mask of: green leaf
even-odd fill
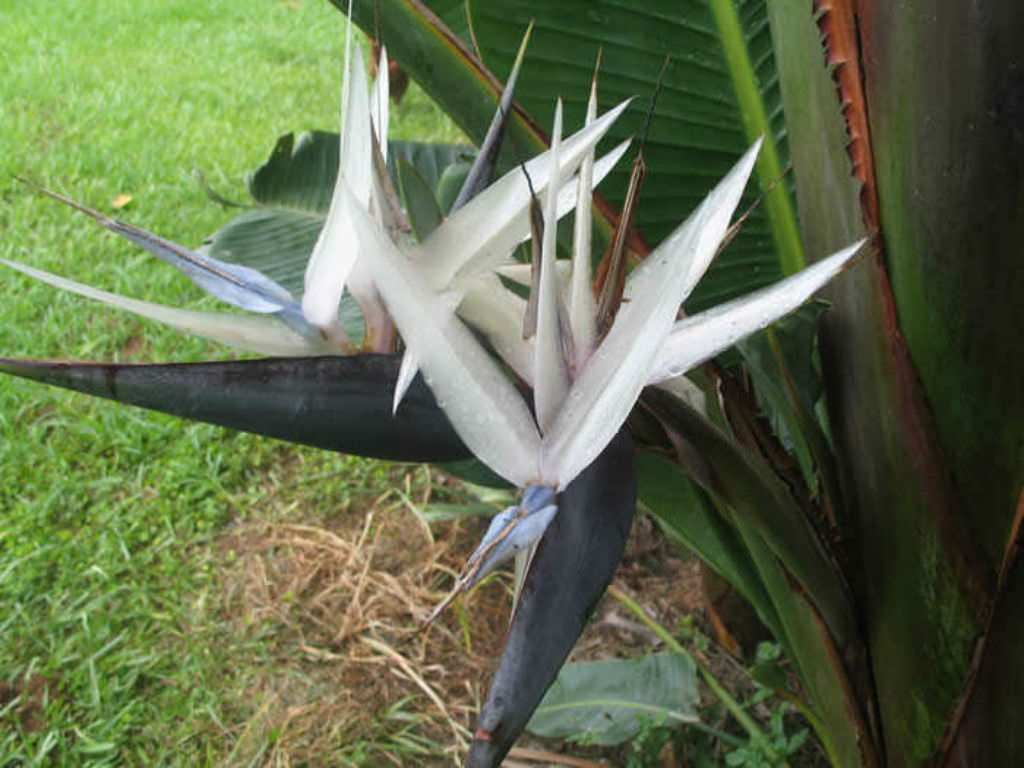
[[[527,729],[538,736],[561,738],[602,746],[616,745],[636,737],[643,727],[645,719],[665,720],[672,724],[695,721],[699,699],[694,664],[689,658],[674,654],[654,654],[636,659],[614,659],[568,664],[561,671],[529,722]]]
[[[782,633],[778,638],[784,645],[804,683],[814,716],[813,722],[823,723],[818,733],[835,765],[845,768],[861,768],[866,764],[876,764],[862,758],[873,751],[864,715],[866,691],[851,683],[848,670],[841,659],[832,637],[809,602],[806,594],[792,588],[791,576],[786,573],[777,556],[753,527],[738,522],[737,529],[771,597],[780,621]],[[858,641],[845,650],[846,658],[856,658],[864,652]]]
[[[277,141],[268,160],[247,178],[248,192],[259,205],[274,205],[314,213],[325,213],[329,209],[334,182],[336,178],[339,160],[339,137],[337,133],[322,131],[314,131],[300,135],[297,142],[292,132],[282,135]]]
[[[472,161],[476,154],[476,150],[465,144],[444,144],[410,141],[389,141],[389,157],[391,161],[389,167],[393,182],[397,185],[398,181],[395,175],[395,160],[402,158],[417,171],[427,185],[436,190],[445,171],[452,165]]]
[[[657,104],[644,153],[648,167],[635,224],[652,245],[658,243],[702,198],[756,137],[745,130],[728,60],[713,16],[706,2],[657,2],[638,7],[609,0],[574,0],[553,4],[538,0],[472,3],[471,16],[487,67],[496,73],[509,70],[522,28],[534,18],[535,30],[517,90],[517,100],[542,126],[550,124],[556,97],[564,99],[566,126],[582,125],[594,63],[600,48],[599,112],[633,94],[641,97],[609,134],[608,143],[640,133],[665,55],[673,56]],[[691,313],[774,281],[781,275],[770,224],[763,210],[757,210],[686,304]],[[753,56],[771,126],[770,134],[781,144],[782,166],[787,158],[779,92],[772,59],[770,34],[764,9],[761,3],[744,3],[739,22]],[[623,201],[630,169],[625,164],[601,188],[602,194],[616,207]]]
[[[306,265],[326,217],[337,172],[339,153],[339,138],[337,132],[313,131],[300,135],[297,141],[291,132],[279,138],[267,161],[248,178],[248,188],[258,207],[244,212],[208,238],[203,247],[203,251],[214,257],[252,267],[278,282],[297,297],[303,294]],[[403,161],[413,168],[429,188],[435,188],[445,169],[450,165],[472,155],[473,150],[466,146],[402,141],[389,142],[389,156],[392,160],[392,174],[398,161]],[[350,313],[358,311],[350,300]],[[356,339],[363,335],[360,327]]]
[[[1013,0],[985,3],[985,12],[977,16],[954,4],[933,15],[892,3],[883,4],[866,25],[872,46],[885,56],[865,56],[864,71],[871,99],[869,114],[888,269],[900,328],[911,355],[958,495],[965,501],[958,511],[992,569],[1000,562],[1024,482],[1024,355],[1020,354],[1020,312],[1024,295],[1024,56],[1019,40],[1024,24],[1024,4]],[[957,50],[960,61],[985,61],[984,68],[966,67],[934,53],[940,49]],[[903,31],[896,40],[885,35],[892,28]]]
[[[828,309],[828,303],[820,300],[812,300],[773,324],[770,329],[781,352],[786,374],[791,380],[795,392],[803,402],[812,406],[822,394],[822,384],[820,372],[814,361],[814,347],[820,318]],[[739,349],[761,394],[767,398],[772,409],[778,413],[777,422],[782,419],[782,406],[786,401],[779,360],[772,348],[773,344],[767,330],[748,337],[736,345]],[[774,390],[770,393],[765,389],[769,387]]]
[[[992,576],[1022,480],[1022,370],[1011,307],[1020,305],[1020,176],[1007,171],[1021,154],[1008,149],[1021,121],[1004,113],[1000,75],[1020,66],[1020,48],[1012,31],[1020,27],[1020,3],[1000,3],[968,22],[962,7],[927,15],[918,5],[878,4],[879,12],[854,19],[847,4],[833,4],[832,17],[822,19],[833,59],[849,58],[851,80],[838,103],[834,68],[825,68],[820,27],[805,4],[791,0],[770,3],[794,151],[793,160],[804,238],[812,254],[881,226],[872,260],[853,270],[825,294],[834,305],[823,325],[820,345],[833,435],[849,500],[845,530],[870,653],[871,672],[887,752],[911,764],[927,762],[946,734],[952,712],[961,704],[971,659],[989,611]],[[856,148],[860,175],[877,171],[881,220],[873,220],[874,189],[852,175],[847,121],[870,117]],[[935,55],[939,49],[958,50],[958,62],[984,59],[985,68],[964,67]],[[963,758],[968,764],[1005,764],[996,754]],[[999,706],[997,695],[985,695],[985,708]],[[877,156],[863,155],[867,135]],[[1003,740],[992,735],[982,741],[995,746]],[[871,110],[856,88],[865,87]],[[849,34],[840,49],[839,31]]]
[[[398,158],[397,163],[398,188],[402,198],[402,202],[417,240],[422,241],[441,223],[443,216],[433,191],[416,169],[403,158]]]
[[[640,504],[644,510],[653,515],[665,532],[676,541],[688,547],[738,590],[754,607],[761,619],[777,638],[782,636],[778,617],[756,568],[741,539],[728,521],[718,512],[702,490],[680,470],[677,464],[655,454],[646,453],[637,455],[637,472]]]
[[[835,458],[825,432],[813,409],[822,392],[821,376],[815,364],[815,341],[819,319],[829,306],[825,302],[812,301],[766,330],[736,344],[754,384],[759,402],[771,421],[773,430],[796,458],[808,487],[814,494],[821,479],[829,510],[842,511]]]
[[[456,162],[446,168],[439,179],[436,190],[437,199],[445,216],[449,213],[456,199],[470,172],[471,164],[466,162]]]
[[[685,468],[692,478],[733,511],[738,528],[747,527],[758,533],[809,596],[841,646],[853,641],[856,636],[854,617],[837,568],[809,521],[783,484],[760,458],[740,447],[720,430],[682,401],[659,389],[648,387],[641,399],[665,428],[674,433],[676,442],[685,442],[693,454],[689,465]]]
[[[762,662],[752,666],[749,670],[749,674],[752,679],[759,684],[776,691],[783,690],[788,690],[788,681],[784,670],[777,662]]]
[[[465,460],[445,462],[439,465],[442,469],[460,479],[473,484],[490,488],[506,489],[511,487],[509,483],[477,459],[471,458]]]

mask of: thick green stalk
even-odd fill
[[[807,266],[794,210],[786,185],[780,182],[784,172],[767,117],[733,0],[710,0],[709,5],[716,24],[736,96],[740,114],[746,136],[751,142],[764,135],[764,143],[757,162],[756,169],[761,188],[764,192],[764,204],[769,220],[781,269],[785,275],[793,274]]]

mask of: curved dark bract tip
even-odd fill
[[[617,568],[627,539],[636,506],[636,489],[632,439],[625,426],[596,460],[558,497],[559,510],[541,541],[524,584],[496,675],[484,704],[465,765],[469,768],[487,768],[498,766],[524,728],[567,657]]]
[[[439,462],[465,459],[471,456],[420,377],[414,381],[396,415],[392,415],[392,396],[401,358],[390,355],[359,355],[348,357],[274,358],[245,361],[166,364],[120,364],[0,359],[0,372],[6,373],[169,414],[340,452],[399,461]]]

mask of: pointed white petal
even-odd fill
[[[438,289],[450,284],[457,273],[478,273],[505,259],[514,246],[529,234],[528,211],[530,194],[522,169],[517,167],[479,194],[436,229],[422,245],[424,265],[433,286]],[[561,174],[564,178],[575,172],[584,155],[592,148],[629,104],[627,100],[563,142],[561,153]],[[552,166],[549,151],[525,163],[536,194],[544,194],[550,179]]]
[[[531,234],[528,226],[524,231],[506,230],[501,238],[494,241],[493,246],[495,254],[504,249],[507,257],[501,259],[493,259],[487,263],[475,265],[485,271],[507,261],[516,246],[530,238]],[[597,160],[593,166],[592,179],[592,189],[599,185],[626,153],[632,143],[628,138]],[[562,183],[557,202],[558,219],[575,210],[577,204],[578,176],[574,176]],[[463,271],[470,276],[468,270]],[[528,279],[524,284],[530,284]],[[566,271],[570,267],[566,264]],[[507,267],[500,267],[501,271]]]
[[[561,177],[559,173],[562,123],[562,103],[559,98],[556,105],[551,144],[551,162],[554,169],[548,189],[544,215],[544,228],[541,252],[534,373],[534,401],[537,420],[543,434],[550,427],[568,392],[568,374],[563,354],[562,333],[559,320],[559,298],[556,270],[556,245],[557,225],[556,206]]]
[[[707,397],[700,388],[684,375],[680,375],[656,382],[649,382],[655,386],[667,392],[688,405],[702,415],[707,415]]]
[[[408,389],[419,370],[419,365],[411,350],[407,347],[404,352],[396,381],[393,399],[393,413],[396,412]],[[438,296],[448,311],[453,312],[461,299],[461,294],[454,292],[449,292]],[[390,316],[387,314],[379,295],[375,294],[380,302],[388,323],[393,327]]]
[[[656,356],[671,328],[687,287],[695,283],[711,259],[727,228],[754,164],[758,142],[711,192],[693,214],[633,271],[627,283],[624,299],[612,327],[574,383],[565,405],[543,443],[541,460],[542,480],[563,488],[599,454],[624,422],[647,380]]]
[[[343,90],[345,102],[340,141],[340,158],[338,175],[327,217],[307,266],[302,307],[306,319],[315,326],[328,329],[338,325],[338,309],[345,285],[358,256],[352,225],[339,197],[343,180],[347,182],[364,208],[369,205],[372,178],[369,104],[365,71],[361,54],[357,51],[350,57]]]
[[[278,356],[296,356],[337,354],[341,352],[340,348],[325,341],[304,338],[271,317],[194,311],[181,309],[134,299],[105,291],[28,266],[0,259],[1,263],[57,288],[128,311],[186,332],[259,354]]]
[[[531,264],[517,262],[498,266],[493,272],[525,288],[529,287],[531,279]],[[556,264],[556,272],[560,285],[568,286],[571,276],[572,263],[566,260],[558,260]]]
[[[358,205],[351,193],[346,196],[361,251],[374,276],[375,281],[407,346],[416,358],[435,397],[461,438],[475,455],[497,473],[514,484],[524,486],[536,479],[539,435],[528,408],[517,390],[468,329],[455,315],[449,301],[432,291],[418,266],[401,252]]]
[[[670,236],[669,240],[676,238],[688,239],[696,235],[696,239],[688,251],[688,262],[680,291],[679,306],[688,297],[704,275],[713,260],[751,173],[763,142],[763,137],[757,139],[747,151],[702,203],[697,212]],[[702,225],[693,233],[687,231],[686,223],[703,213]]]
[[[387,141],[389,118],[390,97],[389,88],[389,65],[385,46],[380,44],[380,54],[377,66],[377,76],[374,84],[372,113],[373,127],[379,143],[383,159],[386,163],[388,150]]]
[[[524,340],[521,331],[526,304],[525,300],[505,288],[494,274],[489,273],[475,278],[467,284],[467,289],[458,308],[458,314],[462,319],[484,335],[495,351],[515,373],[529,385],[533,384],[534,349],[535,339]]]
[[[722,352],[751,333],[760,330],[796,309],[844,268],[866,241],[862,240],[775,284],[677,322],[659,352],[648,383],[656,383],[677,376]]]
[[[613,149],[598,159],[596,163],[592,163],[591,182],[591,189],[598,186],[624,155],[631,145],[631,140],[627,139],[622,142]],[[579,176],[577,174],[567,181],[563,181],[558,198],[558,218],[560,219],[575,209],[578,203]],[[529,238],[528,233],[518,241],[519,243]]]
[[[584,158],[579,170],[576,197],[572,267],[572,279],[569,304],[569,314],[571,329],[573,335],[574,365],[576,372],[581,371],[596,342],[596,303],[592,289],[592,256],[591,252],[593,191],[594,185],[594,154],[592,150]],[[596,87],[597,82],[595,73],[588,103],[585,124],[590,125],[596,117],[597,99]]]
[[[439,290],[450,289],[454,287],[464,287],[465,281],[471,281],[479,275],[486,274],[492,269],[525,286],[529,286],[531,277],[530,266],[515,262],[510,263],[515,247],[529,239],[531,234],[528,227],[522,231],[507,229],[492,244],[493,248],[492,255],[504,251],[506,256],[475,263],[473,269],[462,270],[458,279],[451,285],[434,285]],[[626,152],[631,144],[631,140],[625,140],[599,159],[593,167],[593,182],[594,186],[600,183],[614,167]],[[570,180],[563,183],[560,190],[557,203],[557,214],[560,219],[575,209],[577,198],[578,177],[574,176]],[[571,268],[570,262],[558,262],[558,272],[560,283],[563,278],[568,278]],[[465,250],[467,257],[472,255],[470,249]],[[432,280],[434,273],[428,273]]]
[[[392,413],[396,413],[400,404],[419,370],[418,363],[408,348],[403,355],[395,386]]]

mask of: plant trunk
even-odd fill
[[[1024,761],[1024,747],[1013,717],[1024,697],[1021,665],[1023,621],[1008,608],[1024,577],[1015,562],[1015,510],[1024,475],[1024,358],[1016,350],[1016,311],[1024,286],[1019,247],[1024,230],[1024,60],[1017,38],[1024,27],[1024,7],[1014,0],[979,5],[824,1],[816,25],[803,1],[770,3],[806,250],[811,259],[865,233],[872,237],[872,254],[829,292],[835,308],[826,321],[821,340],[833,432],[843,472],[844,513],[839,522],[872,663],[880,730],[888,765],[944,764],[953,751],[964,765],[1014,765]]]

